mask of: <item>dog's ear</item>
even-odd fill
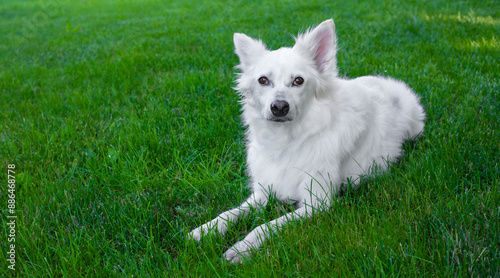
[[[256,40],[244,34],[240,33],[235,33],[234,36],[235,53],[239,56],[240,62],[240,68],[244,70],[244,68],[250,66],[255,58],[261,55],[267,51],[266,47],[261,40]]]
[[[330,19],[323,22],[315,28],[309,30],[303,34],[300,34],[296,40],[295,48],[302,52],[304,52],[312,58],[320,72],[336,71],[336,53],[337,47],[335,31],[335,26],[333,20]]]

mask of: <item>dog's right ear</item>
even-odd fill
[[[251,65],[253,60],[257,57],[263,54],[268,51],[266,47],[261,40],[256,40],[244,34],[240,33],[235,33],[234,36],[235,53],[239,56],[240,62],[240,69],[245,70],[243,69]]]

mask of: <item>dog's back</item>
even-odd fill
[[[348,124],[342,127],[347,134],[352,133],[358,136],[350,138],[354,143],[350,149],[346,149],[342,165],[342,181],[350,180],[357,184],[358,176],[371,174],[374,166],[378,172],[386,170],[388,163],[397,159],[401,154],[402,144],[408,139],[416,137],[423,132],[425,114],[417,96],[405,83],[386,77],[365,76],[356,79],[340,81],[341,85],[341,100],[347,109],[342,110],[344,119],[362,117],[357,121],[358,125]]]

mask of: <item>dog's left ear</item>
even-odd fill
[[[303,34],[300,34],[296,40],[294,48],[308,55],[312,58],[320,72],[336,72],[336,53],[337,47],[335,31],[335,26],[333,20],[330,19],[323,22],[315,28],[308,31]]]

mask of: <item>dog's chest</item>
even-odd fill
[[[284,145],[276,145],[270,144],[262,145],[254,143],[249,145],[247,151],[247,165],[254,184],[253,186],[259,186],[268,191],[275,193],[278,198],[282,200],[296,200],[300,198],[300,194],[302,187],[306,187],[311,180],[321,168],[325,167],[324,151],[316,140],[306,141],[302,140]]]
[[[249,150],[248,155],[248,163],[249,171],[255,186],[262,187],[263,190],[275,193],[279,199],[294,199],[299,185],[300,173],[297,166],[302,166],[292,162],[294,161],[293,157],[289,152],[275,153],[277,152],[266,153]]]

